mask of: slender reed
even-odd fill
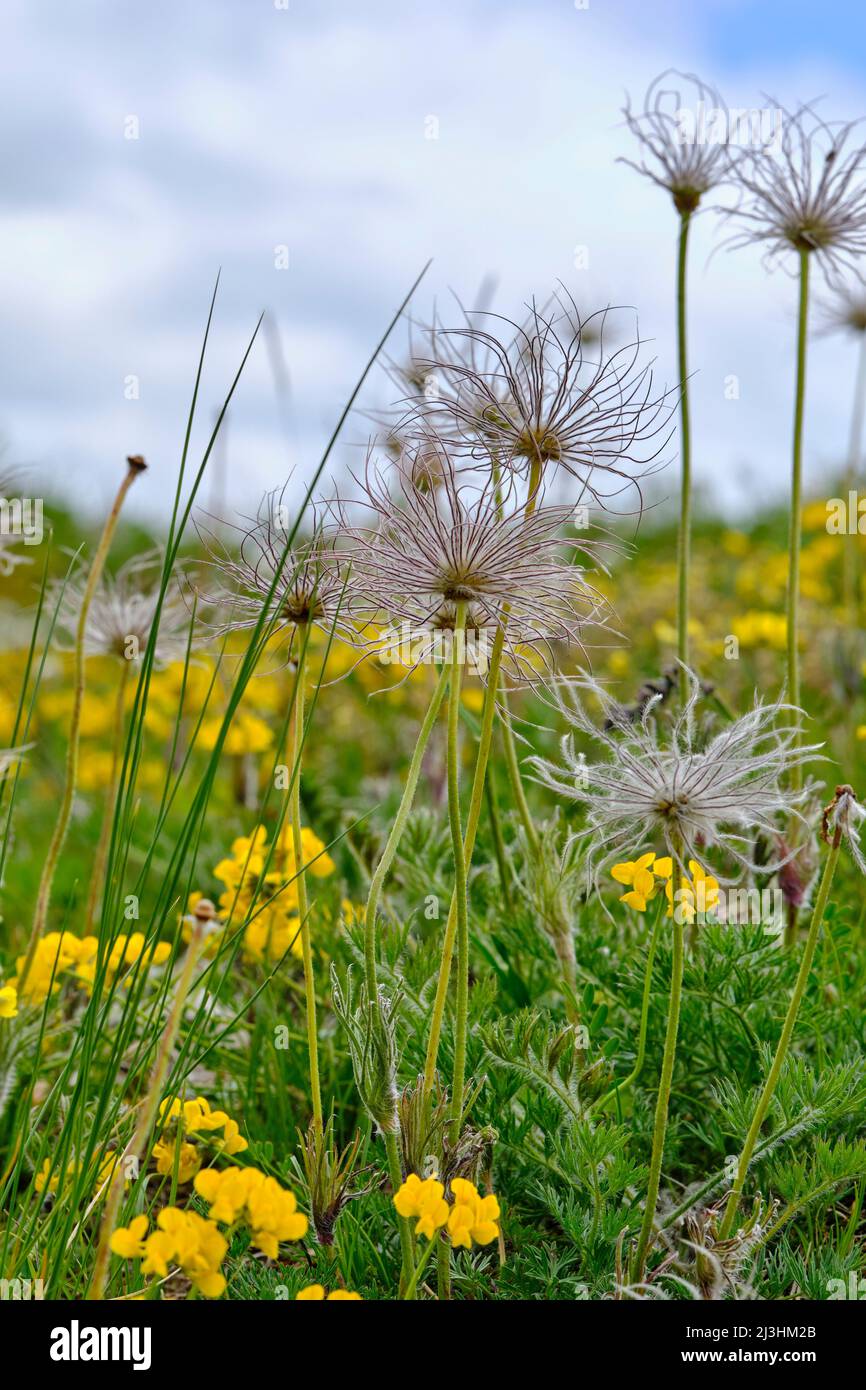
[[[127,460],[127,470],[108,515],[92,562],[83,594],[77,623],[74,655],[73,702],[67,747],[64,785],[59,812],[47,853],[38,889],[34,917],[24,962],[19,978],[19,989],[23,989],[30,971],[38,942],[45,931],[54,877],[59,857],[68,828],[77,784],[81,719],[85,688],[85,640],[88,612],[101,577],[125,498],[134,481],[147,468],[144,459],[139,456],[129,456]]]
[[[92,868],[85,914],[85,935],[91,931],[99,900],[106,864],[111,828],[111,818],[117,792],[123,745],[125,702],[130,662],[124,660],[121,665],[116,694],[112,739],[110,776],[106,787],[100,832]]]
[[[156,1055],[149,1085],[130,1143],[116,1164],[107,1197],[99,1233],[97,1252],[87,1299],[99,1301],[104,1297],[109,1261],[111,1236],[116,1226],[127,1170],[137,1165],[144,1154],[160,1101],[174,1046],[181,1025],[184,1009],[200,954],[206,938],[205,920],[196,919],[175,995]]]

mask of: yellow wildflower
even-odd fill
[[[129,1227],[116,1229],[111,1235],[109,1244],[112,1252],[125,1259],[142,1258],[145,1253],[144,1239],[148,1229],[148,1217],[144,1215],[138,1215],[131,1220]]]
[[[619,883],[627,886],[628,890],[619,900],[641,912],[645,912],[648,903],[654,898],[656,885],[654,874],[655,854],[651,852],[642,856],[636,861],[627,861],[614,865],[611,870],[611,876]]]
[[[157,1172],[162,1175],[174,1175],[177,1163],[177,1178],[180,1183],[185,1183],[191,1180],[200,1167],[201,1158],[195,1145],[182,1141],[178,1158],[176,1144],[159,1140],[153,1147],[152,1155],[156,1162]]]
[[[264,720],[243,710],[235,714],[223,744],[223,752],[232,755],[240,755],[261,753],[270,748],[273,742],[273,732]],[[199,746],[207,751],[213,751],[223,724],[222,715],[204,719],[201,724],[198,737]]]
[[[59,1170],[51,1173],[52,1165],[50,1160],[46,1158],[39,1172],[34,1175],[33,1183],[36,1191],[40,1193],[47,1191],[51,1193],[57,1193],[59,1181]]]
[[[179,1265],[196,1288],[207,1298],[219,1297],[225,1289],[226,1281],[219,1268],[229,1246],[214,1221],[203,1218],[196,1213],[166,1206],[157,1217],[158,1229],[145,1239],[142,1272],[164,1278],[168,1275],[170,1265]]]
[[[444,1185],[433,1176],[422,1181],[417,1174],[411,1173],[394,1196],[393,1201],[399,1215],[407,1219],[417,1218],[414,1233],[432,1240],[436,1230],[447,1223],[449,1216],[449,1207],[444,1198]]]
[[[358,1293],[346,1290],[338,1289],[326,1294],[324,1287],[319,1284],[312,1284],[301,1290],[296,1296],[296,1301],[363,1301]]]
[[[11,983],[4,986],[0,986],[0,1019],[11,1019],[17,1016],[18,1010],[18,996],[17,989]]]
[[[716,879],[708,875],[704,869],[694,860],[688,860],[689,877],[681,876],[680,886],[674,903],[673,879],[671,875],[665,887],[665,893],[669,904],[667,916],[673,918],[675,905],[680,914],[683,922],[692,923],[697,915],[711,913],[718,905],[720,888]]]
[[[211,1219],[230,1225],[243,1216],[250,1229],[253,1242],[268,1258],[276,1259],[280,1242],[301,1240],[308,1230],[308,1218],[297,1210],[297,1202],[293,1193],[257,1169],[233,1167],[220,1171],[210,1167],[198,1173],[195,1180],[195,1190],[209,1206]]]
[[[48,932],[37,944],[33,959],[23,989],[19,985],[18,978],[24,966],[26,957],[21,955],[16,961],[17,976],[8,983],[16,989],[21,998],[33,1003],[42,1003],[50,993],[59,992],[62,976],[78,963],[83,949],[90,938],[81,939],[69,931],[58,932]]]
[[[448,1219],[448,1232],[453,1246],[464,1246],[471,1249],[473,1244],[487,1244],[498,1238],[500,1209],[498,1201],[493,1194],[481,1198],[475,1185],[467,1180],[456,1178],[451,1180],[451,1190],[455,1200]]]

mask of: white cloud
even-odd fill
[[[846,114],[864,106],[863,85],[812,60],[787,71],[771,59],[731,74],[714,66],[694,4],[592,3],[587,12],[563,3],[493,5],[442,0],[436,6],[291,4],[289,11],[226,0],[175,6],[159,0],[148,6],[100,3],[72,10],[19,5],[4,61],[7,99],[16,109],[16,136],[6,135],[7,187],[0,191],[0,293],[8,324],[1,425],[15,456],[51,466],[59,489],[86,477],[95,503],[130,448],[151,454],[153,498],[166,498],[176,463],[211,285],[219,265],[223,270],[200,434],[233,373],[260,308],[277,314],[293,384],[293,444],[300,472],[308,472],[370,347],[422,263],[435,257],[418,306],[452,287],[470,299],[485,273],[500,279],[496,307],[507,313],[562,278],[583,305],[610,300],[638,306],[642,334],[653,339],[662,377],[673,379],[673,211],[662,193],[614,160],[629,147],[618,113],[626,87],[639,95],[654,73],[671,64],[694,68],[721,86],[733,105],[755,105],[761,87],[789,100],[827,90],[830,105]],[[708,215],[695,226],[691,276],[696,476],[700,483],[746,505],[786,485],[792,384],[793,286],[781,272],[767,278],[751,252],[709,254],[720,235]],[[287,452],[264,347],[258,346],[238,394],[227,442],[230,496],[250,506],[250,492],[281,481]],[[845,448],[852,365],[848,344],[818,345],[810,363],[807,469],[813,479]],[[127,373],[142,377],[140,402],[122,399]],[[734,373],[740,380],[739,402],[724,399],[724,380]],[[589,247],[590,272],[574,271],[577,244]],[[290,270],[274,269],[274,247],[289,246]],[[139,140],[123,139],[124,117],[140,118]],[[424,139],[428,116],[439,118],[438,140]]]

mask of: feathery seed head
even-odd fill
[[[651,469],[670,436],[670,417],[676,403],[674,391],[654,394],[652,361],[644,361],[641,337],[610,350],[609,308],[583,319],[571,297],[562,290],[543,308],[533,302],[522,324],[488,312],[466,311],[464,325],[450,330],[436,325],[429,332],[428,382],[435,381],[437,387],[409,400],[397,433],[425,440],[433,433],[446,443],[453,457],[527,476],[545,476],[550,469],[568,472],[598,504],[634,486]]]
[[[745,224],[745,230],[729,239],[732,247],[755,243],[765,246],[768,263],[790,250],[814,253],[829,283],[836,284],[844,267],[859,275],[858,262],[866,249],[866,144],[846,148],[858,122],[829,122],[820,118],[808,104],[791,113],[784,111],[779,142],[745,152],[736,167],[736,179],[742,194],[740,205],[727,213]]]
[[[576,556],[593,554],[593,543],[567,535],[573,508],[539,505],[529,513],[517,499],[514,479],[506,478],[499,489],[492,479],[456,471],[445,447],[439,445],[440,487],[421,490],[414,484],[410,469],[399,462],[384,469],[369,459],[362,483],[362,505],[371,516],[368,526],[343,522],[342,535],[349,544],[355,586],[353,597],[369,615],[385,614],[389,622],[407,624],[414,632],[436,634],[455,629],[459,604],[464,607],[467,634],[489,633],[491,642],[501,622],[507,618],[506,645],[514,671],[537,674],[537,659],[550,660],[554,644],[579,644],[584,625],[603,623],[603,602],[587,583]]]
[[[623,157],[619,160],[669,192],[679,213],[691,213],[696,210],[704,194],[724,181],[730,168],[728,112],[717,90],[692,75],[669,69],[650,83],[641,111],[634,111],[628,98],[623,109],[626,124],[641,146],[641,159],[637,162]],[[709,113],[713,122],[712,130],[699,132],[696,126]]]
[[[199,529],[210,556],[209,565],[220,573],[220,585],[208,598],[223,615],[217,629],[222,633],[251,630],[257,627],[265,605],[277,631],[291,636],[295,630],[312,624],[352,642],[358,635],[347,621],[351,579],[344,557],[336,553],[333,542],[314,519],[313,536],[288,543],[292,523],[283,487],[265,495],[256,516],[242,532],[238,550],[235,555],[216,536]]]
[[[823,313],[823,332],[828,333],[839,331],[845,331],[860,336],[866,333],[866,289],[861,285],[841,285],[831,300],[824,302],[821,306]]]
[[[702,691],[690,672],[690,697],[672,724],[668,741],[663,744],[653,712],[659,697],[649,701],[637,723],[595,682],[584,683],[602,705],[607,727],[598,729],[571,686],[558,691],[558,705],[571,727],[562,744],[563,765],[532,759],[540,779],[560,794],[584,804],[587,827],[576,836],[589,838],[589,864],[596,883],[601,866],[627,855],[633,859],[663,840],[667,853],[684,865],[690,858],[699,860],[706,847],[717,846],[740,869],[756,868],[749,853],[757,830],[771,837],[799,811],[811,788],[795,793],[784,786],[784,774],[815,757],[818,745],[798,747],[799,726],[789,722],[779,726],[779,715],[800,712],[780,703],[760,703],[710,737],[698,728],[694,714]],[[607,760],[586,763],[574,749],[574,732],[588,735],[608,753]]]
[[[154,551],[126,562],[114,575],[104,573],[93,596],[88,614],[84,639],[84,652],[90,656],[109,656],[121,660],[135,660],[145,653],[154,623],[158,621],[153,662],[162,665],[183,659],[189,646],[191,617],[176,579],[170,581],[160,604],[162,558]],[[85,574],[66,583],[58,618],[59,627],[67,635],[64,645],[71,649],[87,582]]]

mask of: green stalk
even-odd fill
[[[297,890],[303,965],[307,1041],[309,1061],[314,1130],[320,1139],[323,1133],[323,1116],[319,1068],[316,993],[309,918],[309,908],[304,867],[300,799],[302,749],[304,729],[305,680],[306,666],[306,634],[299,629],[299,644],[292,719],[292,760],[294,764],[290,797],[290,807],[295,879]]]
[[[632,1265],[631,1282],[636,1283],[643,1279],[648,1251],[653,1234],[663,1157],[678,1031],[684,962],[684,937],[683,926],[674,895],[674,911],[672,920],[673,948],[669,1004],[664,1051],[655,1114],[653,1140],[644,1216]],[[677,857],[675,853],[673,873],[677,875]]]
[[[531,851],[537,855],[539,842],[523,787],[515,745],[507,694],[503,689],[501,695],[503,736],[509,780],[518,813]],[[535,510],[539,499],[539,492],[543,474],[543,465],[540,458],[533,458],[530,468],[527,499],[524,512],[528,518]]]
[[[500,820],[493,769],[489,768],[484,783],[484,791],[499,876],[504,907],[510,911],[512,905],[510,873],[504,839]]]
[[[455,871],[455,893],[457,912],[457,993],[454,1059],[449,1137],[453,1146],[459,1139],[463,1105],[468,1017],[469,943],[466,868],[459,798],[459,717],[463,666],[460,637],[465,628],[466,602],[461,600],[457,605],[452,644],[448,715],[447,772],[449,820]]]
[[[679,678],[681,703],[685,704],[689,695],[688,676],[685,668],[689,660],[689,589],[691,538],[691,438],[687,354],[686,281],[688,235],[692,213],[685,208],[680,214],[677,273],[677,334],[681,432],[681,478],[680,523],[678,537],[678,598],[677,621],[677,656],[681,664]]]
[[[789,524],[789,562],[786,606],[787,628],[787,692],[789,701],[796,706],[800,705],[799,627],[800,558],[802,527],[802,451],[805,393],[809,282],[809,251],[800,250],[799,302],[796,361],[796,383],[793,440],[791,496]],[[796,764],[791,770],[791,787],[798,791],[802,784],[802,768]],[[800,744],[799,734],[794,745],[795,750]]]
[[[770,1071],[758,1101],[738,1163],[736,1177],[727,1201],[719,1236],[720,1240],[727,1240],[732,1233],[749,1164],[785,1061],[805,991],[840,852],[841,830],[837,831],[826,860],[796,981]]]
[[[462,678],[462,669],[459,636],[464,632],[467,604],[461,600],[457,605],[452,641],[448,714],[447,765],[448,806],[455,879],[452,903],[456,919],[457,963],[457,995],[449,1141],[454,1146],[459,1138],[463,1107],[468,1016],[468,982],[469,960],[468,909],[465,854],[459,802],[459,718]],[[437,1045],[448,975],[445,965],[447,957],[449,967],[454,943],[446,928],[437,994],[425,1068],[425,1114],[429,1105],[430,1092],[426,1090],[428,1072],[431,1089],[435,1068],[435,1049],[431,1056],[434,1031]],[[440,1242],[437,1260],[439,1298],[448,1301],[451,1287],[450,1248]],[[476,829],[483,786],[482,776],[476,815]],[[449,910],[449,927],[453,914]]]
[[[125,498],[135,479],[146,467],[142,458],[127,459],[128,467],[105,523],[90,569],[82,598],[76,631],[74,655],[73,702],[67,747],[64,785],[60,809],[44,864],[37,895],[34,917],[23,967],[19,977],[18,989],[22,992],[30,971],[38,943],[45,930],[55,872],[69,824],[77,783],[81,718],[85,691],[85,635],[89,610],[103,571]]]
[[[588,1108],[587,1114],[597,1109],[602,1112],[607,1108],[608,1103],[617,1098],[635,1082],[641,1074],[645,1059],[649,1009],[650,1003],[653,967],[657,947],[660,925],[663,917],[666,900],[662,894],[660,898],[651,933],[645,972],[638,1040],[635,1064],[632,1070],[623,1080],[618,1082],[606,1093],[594,1101]]]
[[[436,1235],[428,1241],[422,1255],[403,1294],[403,1300],[414,1300],[418,1283],[433,1250],[437,1243]]]
[[[512,726],[510,712],[504,708],[501,721],[506,764],[511,790],[530,850],[536,855],[541,847],[523,787]]]
[[[468,865],[471,861],[480,816],[493,730],[493,723],[496,707],[496,695],[504,646],[505,630],[501,623],[494,639],[482,713],[478,747],[463,845],[464,861]],[[428,1106],[435,1082],[437,1059],[457,927],[457,897],[455,889],[451,900],[444,939],[436,994],[434,1002],[427,1048],[423,1087]]]
[[[411,1299],[415,1297],[412,1285],[414,1262],[413,1242],[409,1219],[398,1216],[398,1225],[400,1234],[402,1266],[401,1281],[401,1289],[405,1291],[403,1297]],[[403,1179],[396,1130],[389,1130],[384,1133],[389,1176],[394,1196],[402,1184]]]
[[[441,705],[449,679],[449,671],[446,665],[441,672],[419,732],[408,770],[406,783],[398,810],[382,855],[371,880],[365,912],[365,972],[368,995],[371,1001],[378,999],[376,956],[376,917],[383,884],[392,863],[404,831],[413,804],[425,751]]]

